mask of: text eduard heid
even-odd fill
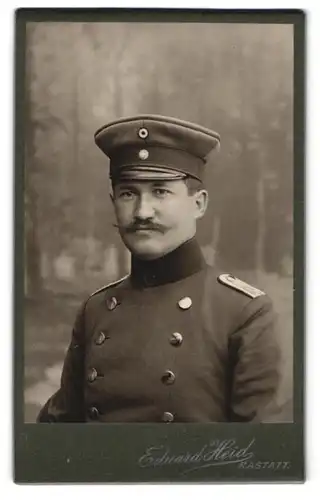
[[[214,440],[202,446],[199,450],[194,452],[186,451],[180,453],[176,453],[166,446],[152,446],[146,449],[144,453],[139,457],[138,462],[139,466],[143,468],[154,468],[169,465],[186,464],[191,466],[188,471],[196,470],[213,466],[219,466],[231,464],[236,464],[239,468],[259,470],[263,469],[282,470],[290,468],[290,461],[257,460],[255,456],[254,449],[255,439],[253,439],[244,446],[238,446],[236,439],[229,439],[227,440]]]

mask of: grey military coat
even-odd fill
[[[267,419],[276,396],[280,377],[280,352],[275,323],[275,316],[270,298],[258,290],[227,275],[223,275],[206,264],[196,243],[192,241],[156,264],[133,261],[131,275],[91,295],[81,308],[76,319],[61,378],[61,387],[48,401],[39,413],[38,422],[168,422],[259,422]]]

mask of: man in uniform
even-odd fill
[[[131,253],[131,270],[130,275],[95,292],[83,304],[76,319],[61,378],[61,387],[47,402],[38,416],[38,422],[204,422],[260,422],[269,418],[269,409],[274,402],[279,382],[279,348],[274,326],[274,315],[271,302],[266,294],[229,274],[219,272],[206,263],[195,237],[197,220],[205,214],[208,195],[202,184],[205,163],[210,152],[219,146],[220,139],[217,133],[200,126],[177,119],[155,115],[141,115],[111,122],[95,133],[96,145],[109,157],[113,204],[121,238]]]

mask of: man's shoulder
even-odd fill
[[[109,290],[117,289],[123,287],[127,282],[130,275],[129,274],[122,277],[115,281],[109,283],[99,288],[90,294],[88,300],[89,300],[94,297],[98,296]]]
[[[211,291],[211,293],[220,297],[227,302],[236,302],[244,305],[259,297],[263,300],[268,300],[268,297],[265,291],[232,274],[209,266],[207,276],[207,283],[206,288]]]
[[[214,268],[210,268],[207,275],[205,287],[205,293],[204,298],[206,310],[211,310],[216,317],[223,317],[227,316],[232,323],[235,318],[242,318],[251,317],[256,315],[273,313],[273,304],[271,299],[267,293],[241,278],[229,273],[223,272]]]
[[[266,295],[266,293],[258,288],[252,285],[229,273],[220,273],[217,277],[217,282],[221,285],[249,297],[253,299],[262,296]]]

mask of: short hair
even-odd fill
[[[195,178],[196,177],[187,176],[184,180],[188,190],[188,194],[191,195],[195,194],[198,191],[204,188],[203,182],[199,179]]]

